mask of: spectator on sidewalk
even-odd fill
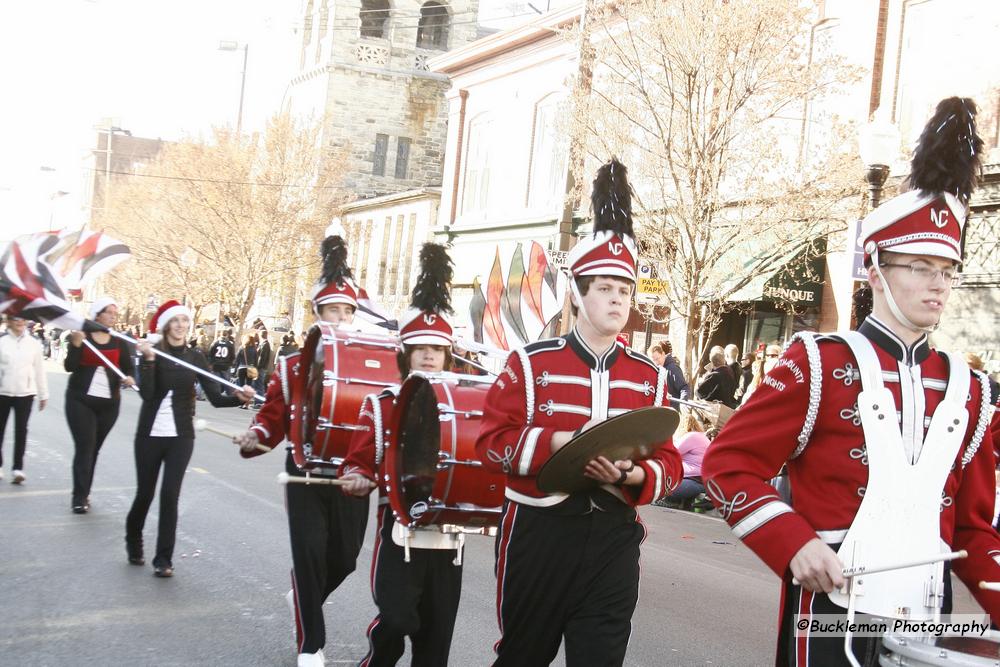
[[[235,347],[233,343],[231,331],[227,329],[223,331],[222,335],[215,341],[209,349],[208,358],[213,373],[219,377],[228,381],[235,357]]]
[[[728,407],[735,409],[739,405],[735,399],[736,380],[726,364],[724,351],[713,351],[710,357],[710,364],[706,368],[707,372],[696,390],[696,394],[701,400],[719,402]]]
[[[12,473],[12,484],[21,484],[25,480],[24,467],[28,423],[32,405],[37,397],[40,412],[45,409],[48,401],[48,384],[43,364],[42,349],[38,340],[27,332],[27,320],[14,316],[5,316],[7,331],[0,338],[0,480],[3,476],[2,444],[10,411],[14,411],[14,447]]]
[[[686,400],[690,399],[690,388],[681,368],[673,356],[671,343],[665,340],[653,346],[650,350],[651,357],[656,364],[665,368],[667,372],[667,390],[670,397],[675,399]],[[673,403],[671,407],[677,408],[679,404]]]
[[[676,440],[675,445],[682,457],[683,475],[682,481],[675,491],[664,499],[668,505],[678,505],[682,507],[689,501],[693,500],[706,491],[701,476],[701,464],[710,443],[710,439],[699,422],[691,413],[686,416],[687,432]]]

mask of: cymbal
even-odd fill
[[[596,487],[598,482],[583,475],[588,462],[601,455],[612,461],[625,459],[638,460],[649,458],[660,444],[672,435],[679,424],[680,414],[674,409],[656,406],[636,409],[609,419],[596,425],[572,439],[548,459],[537,475],[538,488],[547,493],[571,493]]]

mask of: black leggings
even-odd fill
[[[14,412],[14,453],[13,470],[24,470],[24,456],[26,445],[28,420],[35,396],[12,396],[0,395],[0,445],[2,445],[9,413],[12,408]],[[3,464],[2,453],[2,446],[0,446],[0,468]]]
[[[86,501],[90,494],[98,454],[105,439],[118,419],[120,400],[100,398],[67,392],[65,403],[65,411],[70,431],[74,440],[73,481],[72,504],[77,505]]]
[[[194,441],[193,437],[165,437],[137,436],[134,444],[137,479],[136,495],[127,518],[126,527],[126,541],[132,544],[141,545],[143,528],[148,511],[155,495],[155,488],[161,465],[165,468],[160,493],[158,534],[156,552],[153,562],[155,567],[171,566],[175,542],[179,494],[185,471],[192,454]]]

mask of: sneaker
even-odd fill
[[[131,542],[126,537],[126,547],[129,564],[140,566],[145,564],[143,552],[143,546],[141,540],[138,542]]]
[[[12,480],[12,484],[19,485],[23,483],[26,478],[25,474],[19,470],[13,470],[12,472],[13,476]]]
[[[74,504],[72,507],[72,512],[75,514],[86,514],[88,510],[87,506],[80,504]]]
[[[174,571],[171,565],[165,565],[163,566],[154,566],[153,573],[155,577],[162,578],[169,578],[174,575]]]
[[[297,667],[325,667],[325,660],[322,649],[321,649],[314,653],[300,653],[298,656]]]

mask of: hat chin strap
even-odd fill
[[[907,317],[898,306],[892,294],[891,289],[881,270],[879,263],[878,251],[877,248],[872,252],[872,264],[876,273],[882,283],[887,303],[891,312],[900,324],[914,332],[932,334],[936,329],[938,325],[922,327],[915,324]]]
[[[590,319],[587,313],[583,302],[583,298],[579,291],[575,278],[570,271],[569,277],[569,281],[572,294],[575,298],[577,305],[578,316],[584,319],[593,329],[593,323]]]

